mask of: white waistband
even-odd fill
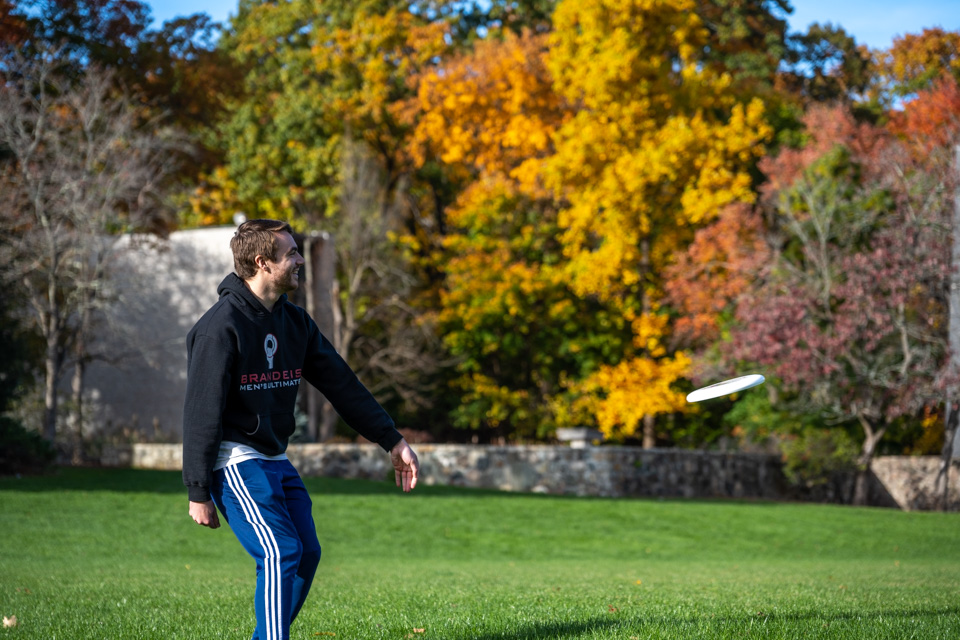
[[[249,459],[280,460],[288,460],[286,453],[270,456],[258,451],[251,446],[231,441],[222,441],[220,447],[219,453],[213,469],[214,471],[225,467],[234,465]]]

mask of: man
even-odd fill
[[[294,407],[301,378],[306,380],[322,392],[351,427],[390,453],[397,484],[407,493],[416,486],[419,468],[418,458],[396,429],[391,419],[321,333],[306,311],[287,301],[286,294],[298,288],[300,269],[304,263],[287,223],[270,220],[250,220],[240,225],[231,241],[236,273],[228,275],[218,287],[219,301],[204,314],[187,336],[188,374],[183,423],[183,479],[189,494],[189,514],[198,524],[215,529],[220,526],[218,510],[257,565],[255,640],[287,640],[290,626],[308,594],[321,554],[312,516],[311,501],[297,472],[284,454],[295,427]]]

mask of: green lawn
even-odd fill
[[[292,638],[409,638],[506,640],[564,638],[960,638],[960,515],[797,504],[568,498],[424,487],[407,496],[385,483],[308,478],[324,555],[312,593],[292,632]],[[0,630],[0,639],[249,638],[252,628],[253,565],[226,527],[213,532],[190,521],[178,472],[65,469],[48,478],[0,479],[0,615],[17,616],[18,626]]]

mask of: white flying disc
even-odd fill
[[[699,402],[705,400],[714,399],[726,395],[745,390],[763,383],[765,380],[764,376],[759,374],[752,374],[731,379],[697,389],[688,394],[686,397],[687,402]]]

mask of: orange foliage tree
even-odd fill
[[[556,205],[539,180],[539,168],[552,151],[552,136],[568,114],[543,63],[546,39],[526,31],[518,36],[508,32],[478,43],[474,51],[452,58],[437,72],[422,79],[418,96],[422,113],[414,136],[415,153],[422,165],[434,158],[452,178],[466,185],[445,213],[449,230],[434,263],[444,276],[439,296],[438,323],[448,349],[459,360],[453,385],[461,400],[452,415],[456,424],[486,437],[540,438],[549,436],[564,419],[570,403],[566,396],[571,383],[583,377],[601,361],[613,361],[625,334],[623,325],[603,304],[575,296],[563,278]]]
[[[888,49],[875,52],[874,56],[881,80],[887,90],[901,96],[913,94],[922,89],[928,88],[939,76],[948,75],[960,80],[960,32],[951,32],[938,28],[925,29],[919,34],[907,34],[894,39],[892,46]]]

